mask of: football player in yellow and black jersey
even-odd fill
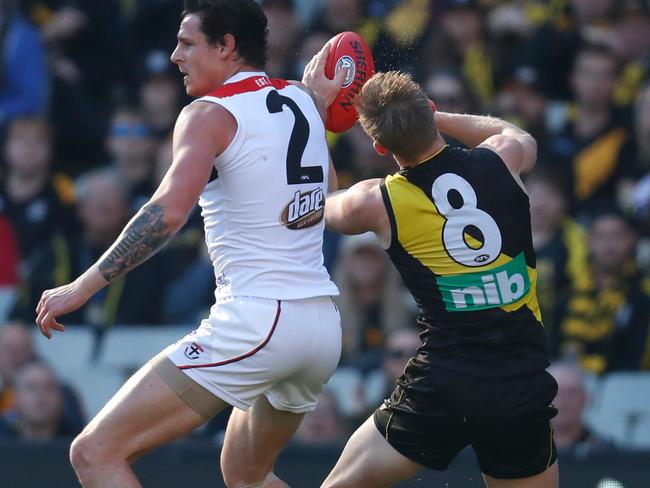
[[[388,487],[411,476],[423,466],[443,471],[464,446],[473,446],[488,487],[557,487],[559,482],[555,448],[549,420],[557,413],[551,404],[558,386],[545,369],[549,365],[536,292],[536,275],[528,199],[519,175],[533,167],[536,157],[536,141],[523,130],[496,118],[436,112],[418,84],[402,73],[379,73],[369,80],[356,100],[362,126],[374,142],[375,151],[383,155],[392,154],[402,169],[384,179],[367,180],[327,198],[325,217],[328,227],[345,234],[375,231],[420,307],[421,346],[408,363],[394,393],[352,437],[323,487]],[[440,132],[452,137],[473,149],[454,148],[447,145]]]

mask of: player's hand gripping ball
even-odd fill
[[[358,114],[353,104],[354,97],[361,91],[364,84],[374,73],[374,61],[370,49],[361,37],[356,33],[348,31],[338,34],[329,40],[330,48],[325,67],[325,75],[332,80],[336,73],[343,69],[349,70],[336,97],[328,109],[326,127],[330,131],[340,133],[350,129],[358,119]]]

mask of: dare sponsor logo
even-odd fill
[[[325,196],[322,188],[317,188],[309,192],[305,193],[300,191],[296,191],[293,198],[287,205],[282,212],[280,218],[281,222],[289,229],[294,230],[298,230],[316,225],[322,220],[324,213]]]

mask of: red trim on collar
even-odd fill
[[[273,79],[266,76],[252,76],[236,82],[224,84],[212,92],[207,95],[209,96],[223,98],[230,97],[239,94],[256,91],[269,87],[272,87],[279,90],[289,85],[288,81],[281,79]]]

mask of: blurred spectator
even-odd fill
[[[67,238],[76,228],[73,208],[74,192],[72,182],[67,176],[53,172],[51,130],[49,124],[42,118],[17,118],[10,125],[3,150],[6,163],[6,174],[0,180],[0,213],[8,218],[16,232],[21,256],[20,277],[20,289],[14,314],[27,320],[33,319],[34,306],[43,286],[57,286],[69,280],[69,266],[66,260],[67,252]]]
[[[433,70],[425,81],[423,87],[429,98],[435,102],[437,110],[454,113],[475,113],[475,102],[469,91],[467,86],[460,73],[452,70]],[[447,135],[444,135],[446,142],[455,146],[463,146],[459,142]]]
[[[126,107],[120,107],[114,113],[109,128],[106,143],[112,164],[127,183],[131,201],[129,207],[131,215],[136,213],[155,191],[153,179],[153,168],[156,146],[154,137],[143,113],[137,109]]]
[[[171,279],[166,289],[162,303],[162,320],[167,323],[182,324],[199,324],[201,320],[209,315],[209,309],[215,300],[214,293],[216,286],[214,270],[207,249],[202,240],[202,234],[198,229],[191,234],[187,232],[181,236],[182,242],[177,237],[163,250],[161,254],[165,261],[180,260],[178,254],[182,252],[190,253],[194,247],[200,249],[195,254],[194,259],[179,269],[176,277]],[[192,242],[188,241],[191,237],[195,238]]]
[[[608,441],[600,437],[589,428],[584,422],[584,412],[590,400],[585,387],[585,380],[583,371],[573,363],[565,362],[559,362],[551,365],[547,371],[555,378],[558,385],[558,392],[553,402],[554,406],[558,409],[558,413],[551,421],[553,428],[554,440],[560,453],[570,453],[577,457],[584,457],[593,453],[603,452],[612,449],[613,445]]]
[[[547,101],[544,95],[544,91],[539,74],[534,67],[522,65],[516,68],[499,92],[496,101],[496,109],[501,116],[529,132],[536,140],[539,148],[538,157],[542,158],[542,152],[546,145],[548,139],[547,116]]]
[[[62,230],[73,220],[72,206],[74,199],[73,182],[65,175],[53,173],[52,132],[46,120],[39,118],[18,118],[13,121],[9,128],[4,148],[4,155],[7,170],[0,188],[0,211],[8,217],[16,230],[23,259],[30,260],[37,249],[52,240],[52,235]]]
[[[121,9],[121,17],[125,27],[125,36],[129,47],[128,54],[135,70],[143,63],[149,53],[156,51],[161,51],[169,57],[176,44],[176,36],[179,26],[180,15],[183,9],[183,0],[145,0],[143,1],[134,1],[118,2]]]
[[[181,107],[181,96],[179,78],[169,60],[169,55],[161,51],[152,51],[145,60],[146,72],[139,89],[139,98],[146,121],[156,139],[163,140],[170,137],[177,117]]]
[[[387,334],[400,324],[408,323],[410,316],[405,293],[396,270],[390,265],[385,252],[374,234],[367,233],[342,238],[340,252],[334,276],[335,280],[341,291],[341,295],[336,300],[340,310],[343,329],[344,353],[348,360],[354,360],[360,367],[370,369],[379,365],[381,358],[381,351]]]
[[[558,354],[558,308],[568,297],[573,284],[585,268],[588,251],[585,231],[568,214],[568,198],[566,186],[558,175],[539,167],[525,179],[526,189],[529,196],[533,245],[536,253],[537,285],[537,294],[552,358]]]
[[[156,154],[155,165],[153,177],[155,187],[159,186],[172,163],[173,159],[173,141],[171,136],[160,142],[158,146]]]
[[[560,320],[560,352],[562,356],[575,358],[585,370],[598,374],[616,370],[631,370],[650,369],[650,343],[648,339],[650,328],[650,281],[639,273],[634,257],[637,236],[633,226],[618,211],[608,210],[596,216],[590,224],[588,238],[590,258],[586,267],[578,274]]]
[[[79,433],[79,429],[66,423],[64,413],[64,400],[62,390],[53,370],[44,363],[34,362],[26,365],[16,372],[14,382],[15,407],[0,417],[0,438],[13,438],[30,441],[44,442],[60,438],[72,439]]]
[[[29,328],[21,322],[8,322],[0,326],[0,414],[12,410],[15,404],[14,384],[17,372],[28,364],[37,360],[34,350],[32,338]],[[64,422],[71,430],[80,431],[85,424],[80,401],[78,396],[67,384],[61,384],[64,406]]]
[[[290,78],[292,73],[292,69],[297,56],[299,35],[298,30],[298,21],[293,0],[262,0],[262,6],[268,22],[268,43],[266,71],[271,77]]]
[[[404,327],[391,331],[387,336],[382,356],[381,368],[369,374],[365,386],[365,397],[366,413],[370,413],[380,403],[391,395],[397,384],[397,380],[401,377],[410,358],[415,357],[421,344],[418,331],[413,327]]]
[[[14,305],[18,284],[18,275],[20,260],[19,248],[16,236],[11,222],[4,216],[0,214],[0,322],[5,321]]]
[[[418,69],[419,53],[428,39],[435,10],[435,0],[407,0],[399,1],[369,0],[367,6],[369,19],[364,37],[367,41],[372,39],[368,34],[377,30],[376,39],[371,43],[377,69],[381,71],[396,70],[414,72]],[[372,23],[379,23],[378,27],[374,27]]]
[[[434,36],[426,50],[429,54],[427,61],[431,67],[446,69],[457,67],[468,84],[472,95],[485,107],[491,102],[495,93],[494,80],[494,66],[498,61],[496,53],[491,51],[488,42],[479,3],[475,0],[445,0],[443,3],[444,9]]]
[[[522,46],[519,63],[531,65],[535,67],[542,78],[543,85],[549,98],[567,100],[571,99],[571,93],[568,76],[572,68],[577,52],[585,42],[594,42],[601,43],[609,36],[615,1],[611,0],[569,0],[567,7],[562,14],[553,16],[537,30],[529,42]]]
[[[648,11],[650,7],[646,0],[626,0],[618,3],[619,10],[615,24],[609,38],[609,45],[624,62],[617,84],[614,95],[614,99],[617,105],[628,106],[633,104],[641,81],[650,73],[650,59],[648,55],[650,50],[650,19]]]
[[[464,81],[458,72],[451,70],[435,70],[429,74],[425,81],[423,87],[428,97],[434,101],[438,110],[446,112],[457,113],[475,113],[473,101]]]
[[[364,4],[362,0],[323,0],[320,11],[316,13],[312,21],[312,25],[306,30],[311,31],[324,31],[328,32],[332,35],[345,31],[351,31],[360,32],[360,28],[366,20],[364,9]]]
[[[71,243],[70,259],[73,276],[78,276],[101,256],[119,235],[129,219],[128,190],[119,173],[110,168],[89,171],[77,180],[78,207],[82,228],[81,235]],[[147,262],[126,275],[119,277],[91,298],[87,304],[77,312],[63,318],[63,322],[93,325],[104,327],[120,324],[140,324],[147,325],[161,322],[161,303],[167,280],[167,268],[171,265],[163,261],[160,256],[154,256]]]
[[[487,14],[487,23],[490,34],[508,41],[513,48],[519,45],[521,40],[529,36],[533,30],[534,25],[536,20],[532,11],[535,7],[551,2],[537,2],[529,0],[522,1],[511,1],[501,2],[494,6]],[[549,11],[546,15],[550,15]]]
[[[618,60],[611,51],[601,47],[591,46],[585,48],[578,53],[572,73],[571,80],[575,95],[575,106],[567,113],[568,117],[563,130],[549,141],[547,162],[565,174],[571,180],[573,207],[576,212],[587,212],[598,205],[613,204],[616,185],[624,173],[626,161],[620,159],[621,148],[629,135],[627,126],[628,122],[623,113],[616,111],[612,104],[612,97],[618,66]]]
[[[13,389],[15,376],[18,370],[34,359],[34,354],[31,336],[26,326],[19,322],[9,322],[0,326],[0,413],[4,413],[13,407],[14,403],[14,393]]]
[[[315,410],[306,413],[294,437],[294,441],[303,445],[314,446],[342,443],[347,439],[348,431],[344,419],[338,409],[334,396],[325,389],[319,397]]]
[[[359,124],[355,124],[345,135],[349,148],[353,166],[349,169],[353,172],[349,176],[353,183],[361,179],[365,179],[378,177],[382,178],[389,174],[395,173],[399,168],[393,157],[380,155],[374,150],[371,139],[363,130]]]
[[[626,145],[625,154],[629,159],[630,163],[625,176],[618,188],[618,200],[622,207],[633,213],[645,223],[646,230],[650,228],[650,82],[646,82],[640,87],[635,106],[634,129],[634,140]]]
[[[102,159],[101,139],[114,93],[128,70],[119,56],[126,51],[125,37],[119,32],[119,9],[115,8],[115,2],[100,2],[68,0],[27,0],[27,7],[31,18],[39,27],[47,48],[52,79],[51,87],[52,101],[49,108],[51,120],[56,128],[56,146],[59,159],[66,164],[65,170],[75,175],[88,168],[88,162],[94,163]]]
[[[38,31],[23,18],[16,8],[17,2],[6,0],[0,3],[0,136],[9,123],[18,116],[43,114],[45,110],[47,85],[47,76],[44,51]]]
[[[331,37],[330,32],[323,30],[312,30],[305,32],[298,47],[297,55],[293,69],[292,78],[297,80],[302,79],[304,69],[313,56],[318,53]]]

